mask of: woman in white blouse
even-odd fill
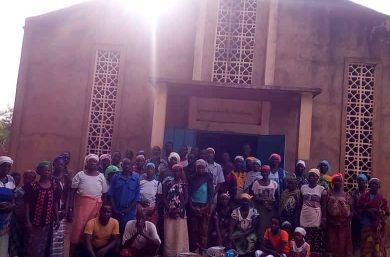
[[[71,245],[70,252],[70,256],[73,256],[76,245],[82,242],[82,237],[86,223],[91,219],[97,217],[102,203],[102,195],[108,191],[107,183],[103,173],[99,173],[99,157],[94,154],[88,154],[85,159],[85,170],[78,172],[73,178],[71,187],[73,190],[72,197],[75,201],[72,201],[74,208],[70,208],[70,212],[73,212],[75,219],[74,219],[72,231],[70,239]]]

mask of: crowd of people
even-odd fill
[[[99,156],[90,153],[86,156],[84,169],[74,174],[69,170],[70,152],[65,152],[48,161],[40,162],[34,171],[12,172],[13,159],[7,156],[0,156],[0,257],[64,257],[66,231],[70,228],[70,256],[112,257],[117,256],[157,256],[175,257],[181,253],[190,251],[203,254],[208,247],[221,246],[234,250],[241,256],[279,256],[299,257],[320,256],[351,257],[357,250],[362,257],[385,256],[384,242],[385,224],[389,211],[386,199],[379,193],[381,182],[379,178],[369,178],[365,172],[356,175],[358,188],[351,194],[344,191],[343,174],[331,171],[329,161],[322,160],[315,168],[307,169],[304,160],[297,160],[294,171],[288,172],[281,167],[282,160],[280,155],[274,152],[265,164],[245,150],[242,156],[231,157],[227,152],[221,155],[221,164],[215,163],[216,151],[211,147],[201,150],[183,146],[177,154],[169,144],[163,154],[160,147],[152,147],[150,159],[143,150],[138,151],[134,157],[132,151],[127,151],[123,159],[119,151]]]

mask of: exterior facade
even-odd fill
[[[385,103],[390,96],[390,17],[343,0],[322,1],[318,0],[188,0],[178,2],[168,13],[162,14],[154,31],[141,16],[128,10],[116,1],[93,1],[26,20],[24,40],[17,89],[10,154],[15,159],[16,169],[21,171],[32,168],[40,160],[49,158],[67,149],[73,155],[72,170],[81,169],[85,152],[105,153],[114,150],[149,149],[151,145],[163,145],[170,131],[176,129],[248,135],[283,135],[285,167],[292,171],[296,158],[308,160],[308,167],[315,166],[320,159],[330,160],[332,171],[345,171],[347,190],[354,187],[353,175],[363,170],[382,179],[384,185],[390,184],[388,171],[390,150],[390,107]],[[390,199],[390,189],[383,186],[382,192]]]

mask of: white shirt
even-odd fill
[[[244,187],[245,190],[249,188],[256,179],[262,179],[261,173],[256,171],[251,171],[247,173],[246,176]]]
[[[131,220],[127,222],[124,232],[122,241],[122,245],[123,245],[136,234],[137,230],[136,225],[136,220]],[[145,226],[143,230],[143,233],[148,236],[148,237],[157,240],[161,245],[161,241],[158,235],[156,227],[152,222],[146,221],[145,222]],[[138,235],[133,242],[131,246],[131,248],[133,248],[139,250],[146,246],[147,240],[144,236],[142,236]]]
[[[157,194],[159,190],[158,188],[161,187],[161,183],[159,181],[155,180],[150,181],[146,180],[141,180],[140,183],[140,194],[142,199],[146,199],[149,203],[154,205],[156,200],[156,194]]]
[[[15,183],[13,177],[9,175],[6,175],[7,179],[7,181],[4,185],[4,183],[0,181],[0,187],[3,187],[9,189],[13,189],[11,190],[15,189],[16,185],[15,187]]]
[[[247,216],[245,219],[241,216],[240,207],[232,211],[231,217],[236,221],[239,223],[239,227],[244,231],[246,231],[252,228],[253,226],[253,220],[257,218],[259,215],[259,214],[256,209],[252,208],[250,208]]]
[[[72,182],[71,188],[77,189],[77,193],[81,195],[85,195],[95,197],[100,197],[109,190],[108,189],[108,188],[106,180],[103,173],[99,173],[99,175],[95,176],[91,176],[86,174],[85,171],[80,171],[73,177]]]
[[[261,185],[258,181],[255,181],[253,184],[252,189],[253,193],[257,196],[262,200],[275,200],[275,192],[276,192],[278,188],[278,184],[275,181],[271,180],[270,179],[270,184],[266,186]]]
[[[206,171],[212,174],[213,178],[213,184],[214,188],[219,184],[225,182],[225,179],[223,173],[222,166],[215,162],[211,164],[207,163]]]

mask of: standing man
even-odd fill
[[[122,166],[123,170],[112,178],[111,184],[108,192],[108,196],[111,202],[115,216],[114,217],[118,219],[120,226],[120,231],[123,232],[126,224],[129,220],[135,219],[136,206],[140,199],[140,177],[138,173],[132,171],[131,165],[131,161],[125,157],[122,162]]]
[[[219,190],[221,184],[225,182],[224,173],[223,175],[223,170],[220,164],[219,164],[214,161],[215,155],[215,150],[210,147],[206,149],[206,153],[207,163],[206,171],[212,174],[213,180],[214,196],[213,194],[214,200],[214,204],[216,204],[217,194]]]
[[[287,176],[288,172],[286,171],[281,167],[280,166],[281,160],[281,156],[278,154],[274,153],[270,155],[269,161],[271,169],[271,174],[270,172],[269,178],[274,181],[278,184],[278,196],[280,197],[281,194],[284,190],[284,178]]]

